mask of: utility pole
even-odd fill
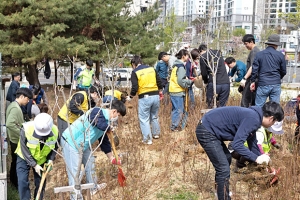
[[[252,22],[252,35],[254,35],[254,31],[255,21],[256,7],[256,0],[253,0],[253,7]]]

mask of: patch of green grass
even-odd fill
[[[8,184],[7,187],[7,200],[19,200],[19,196],[18,192],[16,188],[10,184]]]
[[[197,200],[199,199],[198,195],[192,192],[184,190],[181,190],[175,193],[167,192],[163,192],[162,190],[162,192],[157,194],[157,198],[160,199],[164,199],[181,200]]]

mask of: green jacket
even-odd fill
[[[19,105],[16,101],[14,101],[7,107],[6,114],[6,123],[7,133],[11,142],[15,144],[17,144],[19,140],[20,135],[20,131],[21,127],[24,122],[23,115],[22,111]]]

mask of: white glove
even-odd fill
[[[230,82],[235,82],[235,78],[234,77],[230,77]]]
[[[266,154],[261,154],[263,155],[258,156],[256,160],[256,163],[261,164],[266,163],[267,165],[270,161],[270,157]]]
[[[131,101],[131,100],[130,96],[126,96],[126,101]]]
[[[43,169],[40,165],[36,164],[36,166],[34,168],[36,172],[40,177],[41,175],[41,171],[43,171]]]
[[[240,85],[243,87],[245,87],[246,80],[244,78],[240,81]]]

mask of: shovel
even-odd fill
[[[45,181],[46,177],[52,166],[48,165],[48,166],[47,168],[45,163],[43,169],[44,173],[42,173],[42,177],[40,182],[39,187],[36,198],[35,199],[35,200],[39,200],[40,195]]]
[[[122,187],[126,186],[126,178],[124,174],[120,165],[118,164],[118,181],[120,186]],[[107,134],[109,135],[108,136],[110,140],[112,146],[113,152],[114,155],[117,161],[117,164],[119,160],[118,154],[117,154],[115,145],[112,132],[111,132]]]
[[[279,176],[278,176],[280,172],[280,168],[279,167],[277,171],[276,169],[271,167],[268,165],[267,167],[267,171],[272,174],[273,174],[273,175],[269,183],[270,185],[271,186],[276,183],[279,179]]]
[[[188,94],[189,96],[188,92],[188,88],[187,87],[185,94],[186,92],[185,97],[185,102],[183,114],[182,122],[181,126],[182,124],[181,128],[183,130],[186,126],[188,118]]]

